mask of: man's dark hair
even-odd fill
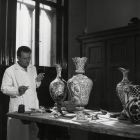
[[[20,46],[17,51],[17,56],[20,57],[21,56],[21,52],[31,53],[31,49],[29,47],[25,46]]]

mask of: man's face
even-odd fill
[[[27,68],[30,62],[31,58],[31,53],[23,52],[21,52],[21,56],[19,57],[18,58],[19,61],[18,61],[21,67],[22,66],[23,68]]]

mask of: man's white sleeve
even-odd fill
[[[2,81],[1,90],[3,93],[12,97],[14,97],[18,96],[18,88],[14,86],[13,80],[12,77],[8,71],[6,70],[3,77]]]

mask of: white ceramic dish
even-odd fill
[[[75,118],[77,117],[74,118],[71,120],[76,122],[83,123],[88,123],[90,121],[87,119],[83,120],[79,120]]]
[[[73,113],[68,113],[63,116],[68,117],[75,117],[77,115]]]

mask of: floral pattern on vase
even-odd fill
[[[79,58],[81,57],[79,57],[72,58],[73,61],[76,67],[76,71],[75,69],[76,74],[77,75],[75,75],[67,81],[67,85],[69,93],[70,99],[70,104],[71,104],[77,108],[75,109],[81,110],[79,109],[84,109],[84,107],[88,104],[90,93],[92,89],[93,83],[91,79],[89,79],[85,74],[84,76],[85,71],[84,66],[85,68],[85,64],[87,60],[87,58],[85,57]]]
[[[56,78],[50,83],[49,88],[50,94],[52,98],[55,103],[55,107],[56,106],[58,111],[61,112],[61,103],[66,99],[67,93],[67,85],[65,80],[63,79],[62,79],[61,75],[62,67],[58,64],[56,64],[56,68],[57,74]]]
[[[126,105],[126,110],[130,119],[133,123],[140,124],[140,96],[136,97],[135,97],[129,101]]]
[[[120,67],[119,70],[122,72],[123,76],[123,80],[122,78],[121,82],[118,83],[116,87],[117,94],[122,104],[123,108],[125,108],[125,104],[126,104],[128,100],[128,96],[126,91],[128,90],[129,86],[131,83],[128,79],[128,74],[129,70],[125,69]]]
[[[123,112],[122,110],[121,115],[126,117],[130,119],[132,122],[136,122],[136,118],[140,120],[140,105],[137,105],[140,103],[139,99],[140,95],[140,85],[135,85],[131,83],[128,79],[128,74],[129,70],[125,69],[120,67],[119,69],[122,73],[123,74],[123,78],[121,82],[118,83],[116,88],[117,94],[121,102],[123,107]]]

